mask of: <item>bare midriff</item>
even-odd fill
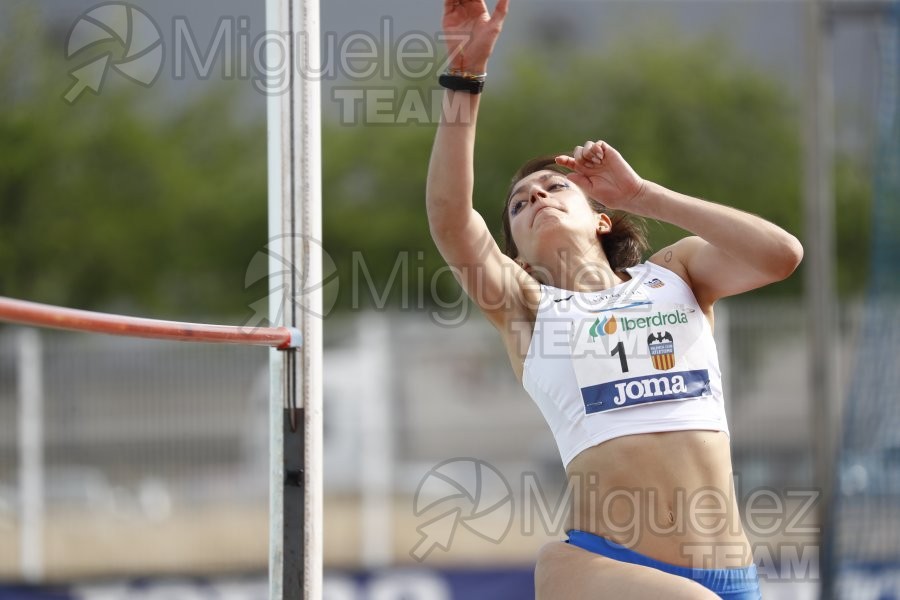
[[[670,564],[698,568],[737,568],[752,564],[751,548],[742,527],[733,480],[729,438],[724,432],[692,430],[686,431],[629,435],[610,440],[582,451],[567,466],[571,507],[567,529],[577,529],[599,535],[647,556]]]

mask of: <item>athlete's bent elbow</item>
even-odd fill
[[[780,253],[780,259],[777,264],[777,270],[776,275],[779,280],[787,279],[797,268],[803,259],[804,251],[802,244],[794,235],[787,234],[782,250]]]

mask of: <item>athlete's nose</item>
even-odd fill
[[[534,190],[531,195],[530,200],[532,204],[537,201],[538,198],[543,199],[547,197],[547,192],[541,188],[536,186]]]

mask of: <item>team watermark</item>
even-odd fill
[[[412,513],[420,521],[416,529],[419,538],[408,552],[413,559],[422,563],[434,552],[451,552],[454,540],[463,535],[475,535],[486,543],[501,544],[514,530],[517,536],[565,537],[569,530],[600,531],[624,546],[637,547],[647,538],[676,537],[686,540],[679,545],[682,559],[696,568],[712,568],[731,559],[755,563],[762,578],[794,580],[817,579],[819,527],[816,514],[821,491],[808,488],[758,488],[741,492],[740,476],[734,478],[735,485],[727,490],[709,486],[692,489],[677,488],[662,490],[653,487],[605,488],[596,474],[570,476],[562,489],[541,485],[539,474],[525,470],[512,482],[495,466],[476,458],[464,457],[443,461],[429,470],[422,478],[414,496]],[[742,542],[743,536],[754,541],[750,546]]]
[[[298,234],[274,236],[248,262],[244,280],[245,289],[256,289],[269,285],[248,307],[252,312],[247,321],[249,327],[261,326],[289,309],[296,309],[316,318],[324,318],[334,309],[341,294],[350,310],[399,311],[425,313],[437,325],[444,327],[460,326],[468,320],[473,310],[496,311],[516,309],[519,296],[493,293],[488,280],[500,281],[505,290],[518,285],[539,301],[539,310],[550,307],[583,311],[592,317],[574,324],[566,315],[546,318],[536,329],[532,320],[512,321],[510,327],[514,335],[530,336],[558,326],[567,326],[569,340],[587,340],[590,344],[577,350],[586,356],[610,354],[616,350],[610,341],[615,333],[635,333],[623,347],[633,355],[649,355],[652,349],[639,344],[639,335],[703,317],[693,307],[680,307],[671,312],[660,312],[651,305],[633,302],[647,289],[659,288],[658,280],[643,270],[636,271],[626,283],[605,291],[561,296],[542,293],[542,286],[579,286],[582,282],[596,286],[598,274],[595,265],[586,265],[572,274],[568,282],[556,281],[548,270],[531,269],[529,275],[511,259],[492,266],[487,259],[475,261],[469,266],[444,265],[435,269],[428,266],[428,256],[424,250],[401,251],[395,254],[391,264],[380,258],[376,264],[365,250],[351,251],[342,271],[320,240]],[[546,356],[560,355],[573,356],[573,344],[553,341],[543,351]],[[488,233],[479,245],[482,255],[499,251],[493,238]],[[565,262],[567,250],[562,249],[558,259]],[[313,306],[314,294],[321,294],[321,300]]]
[[[251,258],[245,271],[244,288],[250,290],[262,289],[258,298],[247,305],[250,313],[243,325],[250,329],[281,321],[286,310],[299,311],[312,318],[326,318],[335,307],[340,293],[348,295],[349,310],[362,310],[414,312],[425,314],[438,326],[453,327],[463,324],[470,316],[472,308],[468,294],[456,284],[458,271],[446,265],[430,273],[426,268],[425,251],[400,252],[387,270],[383,264],[377,270],[363,250],[355,250],[350,255],[348,276],[341,277],[336,263],[319,240],[298,234],[275,236]],[[375,272],[386,272],[386,277],[379,278]]]
[[[166,23],[155,20],[148,11],[126,2],[105,2],[86,11],[73,22],[66,40],[65,56],[73,65],[69,72],[71,80],[62,97],[70,105],[81,100],[85,93],[101,94],[106,83],[114,74],[146,88],[155,84],[164,72],[174,81],[188,78],[246,81],[256,92],[266,95],[286,94],[293,79],[333,83],[329,94],[342,124],[420,124],[437,122],[443,110],[461,117],[461,105],[453,105],[436,85],[437,75],[447,69],[456,56],[447,52],[448,42],[461,50],[467,39],[459,34],[400,30],[391,16],[382,17],[377,31],[323,32],[315,37],[304,31],[282,31],[262,29],[247,16],[221,16],[211,33],[200,33],[187,16],[176,16]]]

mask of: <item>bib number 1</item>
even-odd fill
[[[621,369],[623,373],[628,373],[629,369],[627,359],[624,342],[620,340],[617,345],[613,349],[610,356],[614,356],[618,355],[620,362]]]

